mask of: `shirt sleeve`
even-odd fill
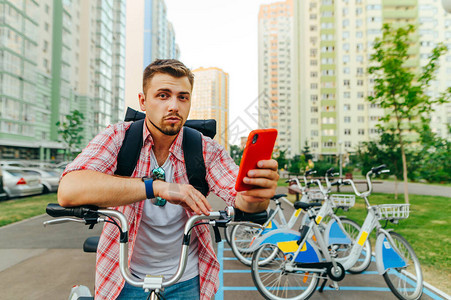
[[[62,177],[70,172],[78,170],[91,170],[101,172],[107,174],[114,174],[117,167],[117,157],[127,130],[132,122],[122,122],[117,124],[108,126],[105,130],[97,135],[88,145],[66,168],[62,175]]]
[[[239,168],[235,163],[223,146],[219,145],[216,141],[204,136],[204,145],[203,145],[206,170],[206,177],[210,190],[225,201],[229,205],[234,206],[237,193],[235,189],[235,184]]]

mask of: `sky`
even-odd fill
[[[166,0],[168,20],[173,24],[177,43],[181,51],[180,59],[188,68],[193,69],[201,67],[216,67],[220,68],[229,74],[229,143],[238,145],[240,136],[247,136],[251,129],[257,129],[256,110],[256,103],[258,95],[258,14],[260,5],[277,2],[272,0]]]

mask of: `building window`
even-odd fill
[[[357,118],[357,122],[362,123],[364,123],[364,116],[358,116]]]
[[[364,110],[364,105],[362,104],[358,104],[357,106],[357,110],[361,110],[360,111]]]
[[[351,117],[349,116],[345,116],[344,119],[344,123],[350,123],[351,121]]]
[[[344,104],[344,111],[350,111],[351,107],[351,105],[349,104]]]
[[[318,112],[318,107],[314,106],[311,107],[311,112]]]
[[[344,135],[351,135],[351,129],[344,129]]]
[[[364,135],[364,129],[358,129],[358,135]]]
[[[318,118],[312,118],[311,120],[311,124],[314,125],[318,124]]]

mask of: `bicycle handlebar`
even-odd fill
[[[268,216],[266,210],[258,213],[247,213],[232,207],[226,207],[226,209],[221,211],[213,211],[208,215],[194,215],[189,218],[185,225],[181,252],[177,271],[172,277],[165,281],[159,276],[148,279],[148,276],[142,281],[137,280],[131,273],[128,267],[128,222],[124,215],[119,211],[110,209],[101,209],[94,206],[62,207],[56,203],[47,204],[46,213],[53,217],[64,217],[59,219],[44,222],[44,225],[48,225],[57,224],[69,221],[83,222],[92,226],[99,222],[111,222],[118,226],[120,230],[119,262],[121,274],[128,283],[134,286],[145,288],[164,287],[172,285],[177,282],[182,276],[185,270],[188,257],[189,246],[191,239],[191,229],[198,224],[194,224],[201,220],[209,220],[208,224],[214,226],[215,234],[219,234],[218,227],[224,227],[231,221],[249,221],[261,224],[265,222]],[[111,221],[107,221],[103,216],[111,219]],[[115,220],[119,220],[119,225]],[[68,217],[77,217],[75,218],[66,218]]]
[[[371,194],[372,190],[372,185],[371,178],[373,174],[377,175],[383,173],[387,173],[391,171],[387,169],[386,170],[386,165],[384,164],[377,167],[373,167],[370,171],[368,171],[366,175],[366,179],[368,187],[368,190],[364,192],[359,192],[356,187],[352,179],[344,179],[343,182],[349,184],[350,184],[353,189],[355,194],[360,197],[364,198],[368,206],[371,206],[366,198],[367,197]]]

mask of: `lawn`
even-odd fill
[[[40,215],[45,213],[45,210],[48,203],[57,203],[57,198],[56,193],[46,194],[37,196],[22,198],[17,198],[6,201],[0,201],[0,227],[5,225],[23,220],[35,216]]]

